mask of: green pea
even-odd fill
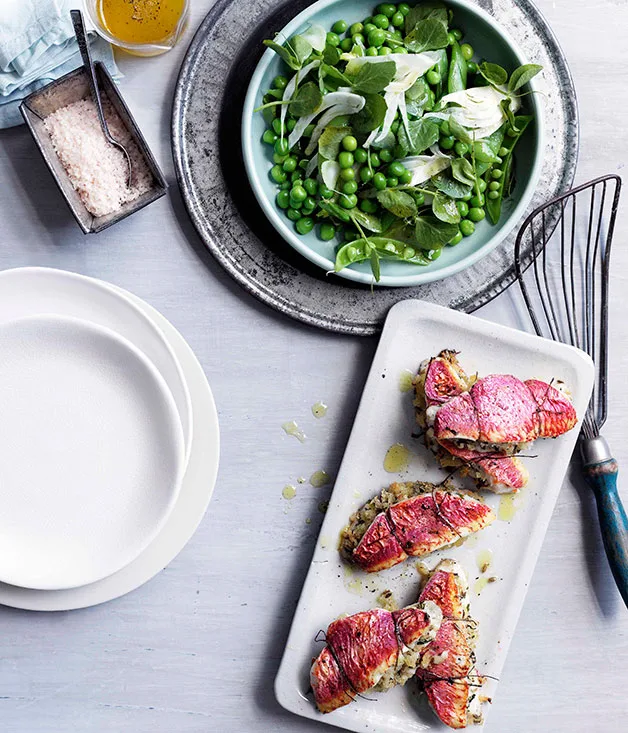
[[[366,22],[365,20],[364,25],[364,33],[368,38],[368,34],[372,31],[377,30],[377,26],[376,26],[371,22]]]
[[[352,262],[358,257],[359,253],[356,247],[352,246],[349,246],[346,251],[346,254],[349,261]]]
[[[302,185],[298,184],[292,187],[290,194],[290,198],[292,202],[303,202],[307,197],[307,193],[305,189]]]
[[[370,46],[379,48],[383,45],[386,40],[386,35],[384,31],[378,28],[373,28],[375,29],[368,33],[367,39]]]
[[[341,50],[345,52],[350,52],[353,46],[353,43],[351,38],[346,38],[341,41],[340,46]]]
[[[379,47],[378,52],[378,56],[383,56],[388,55],[392,53],[392,49],[389,47],[384,45],[384,46]]]
[[[297,167],[297,159],[293,156],[288,156],[285,160],[282,165],[283,170],[289,173],[291,173],[295,171]]]
[[[474,207],[469,210],[468,218],[473,222],[479,222],[485,218],[485,212],[483,208],[478,207]]]
[[[354,45],[356,45],[364,47],[366,42],[365,36],[361,33],[358,33],[351,36],[353,44]]]
[[[399,180],[399,183],[403,185],[408,185],[411,183],[412,177],[412,172],[407,169],[403,169],[405,170],[398,176]]]
[[[417,192],[414,196],[415,201],[418,207],[424,205],[425,201],[425,195],[421,192]]]
[[[275,118],[272,122],[272,127],[274,131],[277,135],[281,135],[283,131],[283,125],[280,119],[279,118]]]
[[[301,159],[298,164],[298,167],[304,170],[308,167],[309,163],[310,162],[306,159]]]
[[[344,181],[349,181],[354,180],[355,176],[355,170],[352,168],[345,168],[340,170],[340,175],[339,173],[340,178]]]
[[[371,167],[376,168],[380,166],[381,164],[380,158],[378,154],[376,153],[372,153],[370,157]]]
[[[369,47],[365,49],[365,55],[368,56],[378,56],[378,48],[374,46],[369,46]]]
[[[400,12],[396,12],[396,13],[392,15],[391,20],[392,25],[397,28],[403,26],[404,22],[404,15]]]
[[[333,239],[336,235],[336,231],[335,227],[331,224],[327,223],[323,223],[320,227],[320,238],[324,241],[329,241]]]
[[[342,192],[346,194],[353,194],[357,192],[358,188],[358,183],[354,181],[348,181],[342,185]]]
[[[390,150],[386,149],[382,149],[379,155],[381,160],[385,163],[389,163],[392,161],[393,157],[392,153]]]
[[[290,205],[290,201],[289,192],[285,190],[280,190],[276,197],[276,202],[279,208],[284,209],[288,209]]]
[[[450,240],[448,244],[451,246],[455,246],[455,245],[459,244],[463,237],[463,233],[459,230],[454,237]]]
[[[355,137],[351,135],[347,135],[342,139],[341,144],[345,151],[352,152],[357,149],[357,141]]]
[[[377,190],[381,190],[385,189],[387,184],[386,177],[383,173],[379,172],[374,175],[373,180],[373,185]]]
[[[356,207],[358,199],[355,194],[344,194],[340,196],[339,201],[340,206],[346,209],[351,209]]]
[[[441,148],[445,150],[451,150],[456,143],[456,139],[450,135],[440,137],[439,143]]]
[[[290,178],[291,181],[293,186],[297,184],[302,184],[302,176],[301,171],[295,171],[291,173]]]
[[[297,209],[293,208],[289,208],[286,213],[288,218],[292,221],[296,222],[297,221],[301,218],[301,212]]]
[[[467,73],[471,75],[473,74],[477,74],[478,70],[478,67],[476,63],[472,61],[467,61]]]
[[[456,202],[456,206],[459,212],[461,217],[463,217],[463,218],[467,216],[469,212],[469,208],[468,204],[464,201],[460,200]]]
[[[334,192],[323,184],[319,188],[319,194],[322,199],[329,199],[333,197],[334,193]]]
[[[296,120],[293,118],[289,118],[286,123],[286,127],[288,132],[292,132],[294,129],[296,125]]]
[[[494,200],[498,199],[500,196],[500,194],[498,190],[490,190],[487,195],[489,199]]]
[[[326,43],[332,47],[336,47],[340,45],[340,39],[339,35],[333,32],[328,32],[326,35]]]
[[[288,190],[288,192],[291,188],[291,182],[288,182],[287,180],[280,184],[280,189],[283,190]]]
[[[468,151],[468,148],[466,144],[462,142],[456,142],[454,145],[454,150],[456,154],[460,157],[464,156]]]
[[[392,17],[397,10],[396,5],[389,3],[385,3],[378,5],[376,9],[378,14],[382,14],[388,18]]]
[[[484,197],[481,193],[478,195],[476,195],[471,198],[469,202],[470,206],[470,208],[477,207],[475,208],[480,207],[484,205]]]
[[[272,87],[279,90],[283,90],[287,86],[288,82],[287,78],[281,75],[277,75],[274,79],[272,83]]]
[[[442,252],[442,248],[435,248],[437,249],[429,250],[426,254],[427,258],[432,261],[437,259],[441,256]]]
[[[335,34],[340,34],[344,33],[347,29],[347,25],[346,21],[342,20],[337,20],[332,26],[332,32],[337,33]]]
[[[304,137],[311,137],[312,134],[316,126],[312,123],[305,128],[303,133]]]
[[[303,202],[299,201],[294,201],[291,197],[290,202],[290,206],[291,208],[301,210],[303,206]],[[301,216],[303,215],[302,213]]]
[[[470,236],[474,233],[475,229],[475,225],[471,220],[465,219],[460,222],[460,231],[465,237]]]
[[[365,29],[366,31],[366,26],[369,25],[373,25],[372,20],[372,16],[368,16],[370,17],[364,18],[362,22]]]
[[[465,202],[469,202],[471,200],[472,196],[471,192],[461,197],[461,200]]]
[[[372,170],[367,167],[369,166],[364,166],[360,168],[359,175],[360,179],[363,183],[367,183],[375,176]]]
[[[314,222],[312,218],[308,217],[303,217],[296,221],[295,227],[298,233],[302,235],[305,235],[311,232],[314,226]]]
[[[498,156],[499,156],[503,158],[507,156],[509,154],[509,150],[505,147],[501,147],[498,152]]]
[[[486,191],[487,187],[487,182],[483,179],[479,179],[478,184],[479,191],[482,193]]]
[[[402,175],[406,169],[400,161],[393,161],[388,165],[387,171],[390,176],[398,177]]]
[[[378,207],[374,200],[370,199],[363,199],[360,203],[359,208],[363,211],[367,213],[375,213],[378,209]]]
[[[345,150],[338,155],[338,163],[341,169],[350,168],[354,163],[354,157],[352,153]]]
[[[398,186],[399,182],[397,177],[391,176],[386,179],[387,185],[387,187],[393,188]]]
[[[507,136],[512,137],[516,137],[519,133],[511,126],[509,126],[506,131]]]
[[[426,77],[428,84],[433,85],[439,84],[441,81],[441,76],[439,72],[433,69],[427,72]]]
[[[277,136],[272,129],[267,129],[264,133],[262,137],[264,143],[270,144],[274,145],[274,144],[277,139]]]
[[[489,191],[493,192],[499,190],[501,184],[497,181],[491,181],[489,185]]]
[[[357,148],[354,152],[354,158],[356,163],[362,164],[366,162],[368,158],[368,154],[364,148]]]
[[[362,32],[364,28],[363,24],[359,22],[352,24],[349,28],[348,35],[353,36]]]
[[[498,156],[496,156],[495,164],[501,165],[503,162],[503,161],[502,157]]]
[[[398,5],[398,10],[404,17],[408,14],[410,10],[410,6],[406,3],[402,3]]]
[[[358,238],[358,234],[355,230],[347,228],[344,232],[343,234],[343,238],[346,242],[350,242]]]
[[[503,170],[498,168],[494,168],[491,172],[491,174],[492,178],[497,180],[502,178],[503,174]]]
[[[270,171],[270,178],[277,183],[283,183],[287,177],[285,172],[280,165],[274,165]]]
[[[273,162],[276,164],[283,164],[287,156],[288,155],[278,155],[277,153],[273,153]]]
[[[281,155],[287,155],[289,152],[289,147],[287,139],[278,139],[274,145],[274,150],[276,154]]]
[[[440,123],[440,134],[443,136],[451,136],[450,127],[448,120],[442,120]]]
[[[308,216],[312,214],[316,208],[317,204],[315,200],[311,197],[308,197],[304,202],[301,210],[303,215]]]
[[[317,181],[311,178],[306,178],[301,184],[308,196],[315,196],[318,191],[318,185]]]
[[[391,131],[396,135],[398,132],[400,125],[400,121],[401,120],[395,119],[391,125]]]
[[[466,61],[471,60],[474,54],[474,50],[470,44],[464,44],[460,45],[460,50],[463,57]]]
[[[448,45],[452,45],[455,43],[457,43],[457,40],[455,36],[452,32],[449,32],[447,36],[448,44]]]
[[[456,28],[452,28],[454,29],[451,29],[451,33],[453,34],[457,41],[461,40],[463,36],[463,34],[461,30]]]
[[[388,28],[389,22],[388,18],[383,14],[379,13],[373,16],[372,22],[378,28],[384,30]]]

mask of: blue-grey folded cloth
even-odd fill
[[[33,92],[81,65],[82,61],[74,35],[70,14],[70,10],[81,5],[80,0],[0,0],[3,9],[0,15],[0,128],[15,126],[24,122],[19,110],[20,101]],[[114,61],[111,46],[91,29],[86,18],[91,50],[94,60],[103,62],[116,81],[121,75]]]

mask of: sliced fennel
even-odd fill
[[[329,109],[331,114],[326,115],[328,123],[336,117],[343,115],[349,115],[358,112],[364,107],[365,101],[364,97],[360,95],[345,91],[337,91],[325,95],[319,108],[309,115],[299,118],[295,126],[288,139],[288,145],[291,150],[299,141],[305,130],[319,115]],[[323,132],[321,128],[319,135]]]
[[[500,103],[509,97],[508,93],[491,86],[485,86],[459,91],[444,96],[441,101],[445,108],[438,112],[427,113],[429,117],[445,120],[453,119],[457,123],[471,131],[475,139],[482,139],[489,136],[498,129],[507,119]],[[510,96],[512,112],[516,112],[521,106],[519,98]]]

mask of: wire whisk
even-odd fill
[[[618,468],[600,431],[607,418],[608,364],[608,309],[610,254],[621,189],[621,179],[616,175],[607,175],[584,184],[552,200],[532,213],[525,221],[518,234],[515,245],[515,269],[523,297],[537,335],[572,345],[586,352],[594,360],[596,375],[593,393],[583,420],[579,439],[585,477],[595,492],[604,544],[614,576],[624,601],[628,606],[628,520],[617,491],[616,481]]]

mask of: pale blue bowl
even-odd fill
[[[439,259],[425,267],[398,262],[382,261],[380,286],[413,286],[442,279],[471,266],[500,244],[521,219],[533,195],[541,171],[543,142],[543,114],[537,93],[526,97],[525,108],[534,114],[535,123],[530,126],[515,149],[516,183],[511,196],[505,200],[500,221],[494,226],[485,220],[477,225],[474,234],[453,247],[445,247]],[[255,195],[266,216],[284,240],[306,258],[326,271],[333,271],[337,240],[326,242],[318,238],[317,229],[305,236],[297,234],[293,224],[277,206],[275,200],[278,188],[268,175],[272,164],[272,147],[263,143],[262,136],[266,126],[262,114],[252,111],[262,103],[262,98],[276,75],[287,71],[275,52],[266,49],[253,75],[245,99],[242,123],[242,141],[244,161],[248,177]],[[479,59],[485,58],[510,70],[528,61],[508,33],[487,13],[468,0],[446,0],[454,13],[454,26],[463,29],[465,41],[472,45]],[[335,21],[342,18],[350,24],[373,14],[378,0],[319,0],[298,15],[281,30],[281,38],[287,38],[315,23],[329,30]],[[367,284],[374,282],[367,262],[353,265],[337,274],[341,277]]]

